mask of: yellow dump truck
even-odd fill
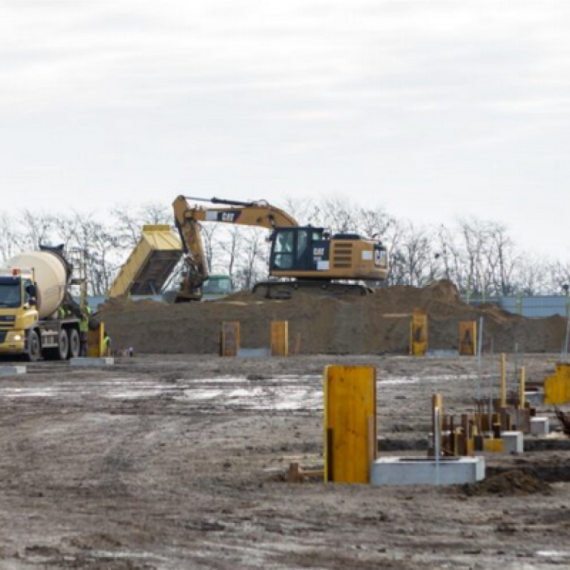
[[[78,356],[80,351],[79,321],[81,316],[79,306],[74,303],[69,292],[73,269],[63,255],[63,248],[53,248],[43,247],[38,251],[25,252],[10,259],[0,271],[0,355],[23,355],[30,361],[46,358],[61,360]]]
[[[182,255],[182,245],[178,237],[174,235],[168,225],[144,225],[141,238],[120,271],[109,289],[108,296],[114,298],[129,295],[158,295],[180,259]]]

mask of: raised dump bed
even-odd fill
[[[170,226],[166,225],[144,225],[140,240],[119,272],[109,290],[109,297],[119,297],[125,295],[155,295],[159,293],[175,267],[182,255],[182,245],[179,238],[172,233]]]

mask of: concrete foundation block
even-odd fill
[[[267,358],[271,356],[271,348],[239,348],[236,355],[240,358]]]
[[[377,460],[372,464],[370,472],[370,481],[373,486],[395,485],[450,485],[472,483],[483,480],[485,476],[485,461],[483,457],[464,457],[442,458],[437,463],[434,458],[418,457],[384,457]]]
[[[26,366],[0,366],[0,375],[13,375],[26,374],[27,370]]]
[[[459,352],[457,350],[445,349],[427,349],[425,356],[429,358],[441,359],[450,358],[456,358],[459,356]]]
[[[70,359],[70,366],[77,367],[99,367],[114,366],[114,357],[102,357],[98,358],[92,357],[87,358],[74,358]]]
[[[501,434],[501,439],[503,439],[504,444],[504,448],[503,452],[507,454],[519,454],[524,452],[524,439],[523,432],[517,431],[503,431]]]
[[[544,392],[540,391],[532,391],[530,392],[525,392],[525,400],[529,403],[531,407],[535,407],[540,405],[544,405],[545,397]]]
[[[532,435],[541,437],[542,436],[547,436],[549,433],[549,418],[545,417],[532,417],[530,420],[530,427],[531,427],[530,431]]]

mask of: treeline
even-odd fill
[[[285,199],[278,205],[291,214],[302,224],[328,228],[333,233],[354,233],[380,239],[387,249],[390,265],[387,285],[405,285],[424,286],[436,279],[450,279],[463,292],[474,296],[564,294],[563,286],[570,283],[570,263],[566,260],[544,260],[521,250],[514,241],[506,225],[499,222],[470,218],[459,219],[451,225],[418,225],[406,219],[398,219],[381,208],[371,208],[339,198],[317,199]],[[144,224],[172,224],[172,214],[169,205],[148,203],[135,210],[119,204],[104,217],[78,211],[69,213],[22,211],[17,215],[0,214],[0,259],[5,260],[22,250],[37,248],[38,244],[65,244],[68,250],[86,251],[91,294],[104,295],[118,270],[137,242]],[[205,223],[202,234],[207,257],[212,273],[229,274],[236,289],[249,289],[257,281],[267,277],[268,255],[267,233],[265,229]],[[173,287],[180,271],[176,271],[167,286]]]

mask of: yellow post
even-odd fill
[[[526,402],[525,392],[526,388],[526,367],[522,366],[520,369],[519,394],[519,406],[521,409],[525,408]]]
[[[88,344],[87,353],[88,357],[95,358],[99,358],[105,356],[104,352],[105,350],[104,336],[105,330],[104,323],[100,323],[98,328],[94,330],[88,329]]]
[[[424,356],[427,350],[428,336],[428,329],[427,312],[425,309],[415,308],[412,314],[412,319],[410,327],[410,354],[414,356]]]
[[[288,337],[288,321],[273,321],[271,324],[271,352],[272,356],[288,356],[289,352]]]
[[[504,453],[504,440],[499,438],[492,438],[490,439],[483,439],[483,451],[493,453]]]
[[[325,481],[339,483],[369,483],[371,462],[376,458],[377,440],[376,409],[376,369],[371,366],[335,366],[326,366],[324,373],[324,449]]]
[[[443,423],[443,406],[442,397],[440,393],[435,393],[432,397],[432,432],[433,436],[432,447],[435,454],[436,447],[435,443],[437,438],[439,438],[440,445],[442,441]],[[439,420],[436,426],[436,409],[440,410],[438,416]]]
[[[240,346],[240,340],[241,336],[240,323],[239,321],[235,321],[231,322],[222,322],[221,341],[221,356],[226,357],[233,357],[237,356]]]
[[[507,395],[506,372],[506,354],[501,352],[500,369],[500,379],[501,383],[500,388],[500,407],[505,408],[507,404]]]
[[[460,334],[459,355],[474,356],[477,352],[477,325],[476,321],[463,321],[459,323]]]

